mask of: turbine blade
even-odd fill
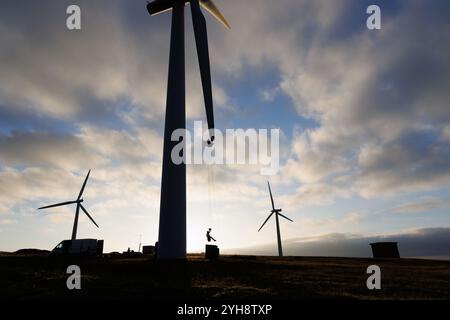
[[[71,204],[74,204],[78,202],[76,201],[70,201],[66,202],[50,205],[38,208],[38,210],[51,208],[56,207],[63,206]]]
[[[289,218],[278,212],[277,214],[282,217],[292,222],[295,222]]]
[[[273,215],[273,211],[267,218],[259,229],[258,232],[260,231],[271,217]]]
[[[80,206],[81,208],[88,217],[97,227],[98,229],[99,227],[92,217],[91,217],[87,211],[84,207],[84,206],[80,204]]]
[[[200,3],[202,6],[204,8],[219,21],[223,24],[226,28],[231,29],[231,27],[225,18],[220,11],[216,6],[212,0],[200,0]]]
[[[272,194],[270,184],[268,180],[267,184],[268,182],[268,186],[271,200],[272,208],[274,211],[275,209],[274,202]]]
[[[91,171],[90,169],[86,177],[81,189],[78,197],[77,200],[80,200],[84,191],[86,185]]]
[[[194,30],[196,44],[199,63],[205,105],[208,128],[210,130],[214,129],[214,121],[213,102],[212,89],[210,65],[207,32],[206,21],[204,16],[200,9],[198,0],[191,0],[191,8]],[[214,139],[214,135],[209,138],[212,142]]]

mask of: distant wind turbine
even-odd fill
[[[163,160],[162,168],[160,212],[157,260],[186,260],[186,163],[176,164],[171,159],[172,150],[180,141],[171,141],[172,133],[178,129],[185,129],[186,125],[185,92],[185,46],[184,13],[185,4],[190,3],[196,45],[205,105],[207,122],[210,135],[208,144],[212,144],[215,136],[211,133],[214,127],[213,101],[208,41],[206,21],[200,6],[209,12],[226,27],[231,28],[212,0],[157,0],[147,3],[147,10],[150,15],[155,15],[172,9],[172,19],[169,64],[165,122]],[[181,143],[185,144],[185,138]]]
[[[258,231],[259,232],[264,226],[274,213],[275,213],[276,220],[277,236],[278,248],[279,256],[282,257],[283,255],[281,238],[279,222],[279,216],[280,216],[292,222],[294,221],[282,214],[281,215],[282,209],[275,209],[274,202],[269,182],[267,182],[268,184],[272,207],[271,213],[264,222]]]
[[[76,212],[74,222],[72,236],[71,240],[76,240],[79,212],[80,208],[97,227],[98,228],[99,227],[92,217],[91,217],[86,209],[82,204],[83,201],[82,196],[89,177],[91,170],[89,170],[78,196],[77,200],[60,203],[42,207],[38,210],[52,208],[62,206],[73,204],[77,204],[76,208]]]

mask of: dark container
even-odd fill
[[[373,258],[400,258],[399,250],[398,249],[397,242],[378,242],[376,243],[371,243],[372,250],[373,254]]]
[[[219,248],[215,245],[206,245],[205,254],[205,258],[209,260],[215,260],[219,258]]]
[[[142,249],[142,253],[145,255],[155,255],[155,246],[147,245],[149,246],[143,246]]]

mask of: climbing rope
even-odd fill
[[[215,209],[215,191],[216,193],[215,186],[215,168],[214,164],[208,164],[208,213],[209,227],[213,229],[213,233],[217,235],[220,235],[220,226],[221,224],[219,220],[219,216],[216,213],[214,209]]]
[[[211,165],[209,164],[207,165],[208,175],[208,222],[210,226],[212,222],[213,222],[211,218],[212,218],[212,197],[211,192],[212,186],[212,180]]]

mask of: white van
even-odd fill
[[[103,250],[104,240],[90,239],[77,239],[75,240],[65,240],[61,242],[51,251],[51,255],[59,256],[60,255],[85,255],[94,256],[103,254]]]

